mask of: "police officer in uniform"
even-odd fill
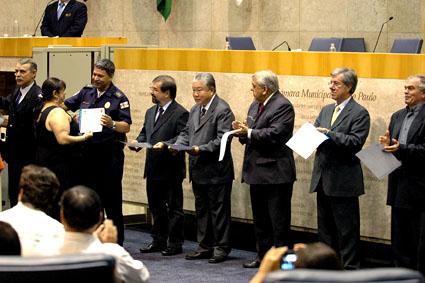
[[[112,220],[118,229],[118,243],[122,246],[124,239],[124,230],[122,210],[122,181],[124,161],[123,145],[120,141],[126,141],[126,133],[130,132],[131,118],[129,101],[122,91],[117,88],[112,82],[115,70],[113,62],[107,59],[101,59],[94,66],[92,77],[93,85],[87,85],[75,95],[65,100],[64,104],[64,108],[68,110],[75,111],[79,109],[96,108],[104,108],[105,114],[101,117],[102,131],[94,134],[93,138],[87,141],[84,147],[84,164],[85,172],[83,177],[85,185],[93,189],[100,195],[107,217]]]

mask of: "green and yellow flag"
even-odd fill
[[[157,9],[160,14],[164,17],[165,21],[166,21],[169,16],[171,12],[172,0],[157,0]]]

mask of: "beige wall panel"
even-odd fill
[[[421,15],[420,0],[388,0],[388,8],[387,13],[388,17],[393,15],[394,19],[388,23],[388,28],[390,33],[393,32],[399,33],[402,32],[423,32],[423,25],[421,25]]]
[[[300,31],[315,31],[319,32],[326,31],[330,31],[337,32],[346,31],[348,24],[349,24],[347,16],[347,0],[322,1],[300,0]]]
[[[125,32],[132,31],[130,32],[140,31],[159,31],[160,24],[164,21],[161,15],[157,12],[156,7],[156,1],[142,1],[126,0],[122,0],[123,6],[122,8],[124,15],[122,19],[123,23],[123,31]]]
[[[288,32],[263,32],[259,33],[258,38],[258,45],[256,45],[258,50],[266,50],[270,51],[276,47],[284,41],[287,41],[291,49],[298,49],[300,39],[299,37],[300,33],[296,32],[292,32],[286,31]],[[287,51],[288,49],[287,45],[283,43],[283,45],[279,47],[276,51]]]
[[[233,36],[244,36],[244,32],[253,32],[258,31],[259,22],[258,13],[258,4],[259,0],[246,0],[238,7],[234,1],[222,0],[212,1],[212,8],[211,12],[212,20],[212,31],[232,33]]]

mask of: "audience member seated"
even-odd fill
[[[0,213],[0,220],[9,223],[15,229],[19,236],[21,244],[22,254],[24,256],[34,255],[35,250],[40,241],[44,239],[48,241],[52,239],[59,238],[64,232],[62,224],[56,220],[47,215],[56,196],[59,189],[59,183],[54,173],[47,168],[34,165],[28,165],[23,168],[19,184],[20,190],[18,197],[18,204],[11,208],[5,211]]]
[[[297,255],[297,259],[294,265],[295,268],[317,269],[332,270],[343,270],[342,262],[338,255],[332,248],[322,243],[314,243],[310,244],[294,244],[294,250]],[[288,246],[277,248],[273,247],[265,254],[258,271],[256,275],[251,279],[250,283],[258,283],[262,282],[266,275],[271,272],[276,270],[280,270],[280,265],[282,257],[288,252]]]
[[[105,220],[102,224],[103,216],[103,210],[99,196],[95,191],[83,186],[78,186],[65,191],[62,196],[60,203],[60,215],[65,231],[64,237],[55,241],[45,241],[39,245],[38,251],[40,255],[51,255],[72,254],[85,253],[89,254],[96,253],[101,253],[114,256],[116,260],[116,274],[119,279],[125,282],[147,282],[149,279],[149,273],[147,269],[141,261],[135,260],[130,255],[124,248],[117,244],[117,230],[110,220]]]
[[[10,224],[2,221],[0,221],[0,255],[21,255],[21,247],[19,237],[17,233]]]

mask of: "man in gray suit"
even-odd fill
[[[425,162],[425,76],[420,74],[409,77],[405,83],[404,99],[407,106],[393,114],[386,135],[379,138],[380,143],[386,147],[384,151],[393,153],[396,158],[402,162],[402,166],[390,174],[388,184],[387,204],[391,206],[391,239],[394,265],[417,270],[425,274],[425,176],[423,167]]]
[[[219,162],[219,155],[221,139],[224,133],[230,131],[235,117],[229,105],[216,94],[215,78],[209,73],[200,73],[195,76],[192,84],[193,96],[196,104],[190,110],[188,123],[177,139],[176,144],[189,146],[193,147],[189,151],[189,174],[195,198],[195,206],[197,222],[197,237],[199,245],[195,251],[186,255],[186,260],[209,258],[208,263],[218,263],[224,261],[231,250],[230,243],[231,203],[230,204],[232,184],[234,177],[234,170],[230,147],[231,138],[228,142],[223,160]],[[174,153],[177,151],[170,148],[168,149]]]
[[[360,161],[355,155],[363,146],[369,133],[370,119],[368,111],[354,100],[352,96],[357,86],[357,75],[354,70],[347,68],[338,68],[332,71],[330,84],[331,98],[337,102],[323,107],[315,123],[317,130],[327,135],[330,138],[319,146],[316,153],[310,189],[310,193],[317,192],[318,233],[319,241],[329,245],[341,254],[345,269],[358,269],[360,265],[359,249],[360,235],[360,221],[358,197],[364,193],[363,175]]]
[[[161,251],[162,255],[167,256],[175,255],[182,252],[182,245],[184,241],[183,225],[184,219],[182,182],[186,175],[185,156],[184,151],[174,155],[167,151],[155,151],[149,148],[146,152],[146,158],[144,176],[146,179],[146,189],[148,200],[149,208],[153,216],[153,226],[151,231],[151,235],[153,239],[151,244],[139,250],[143,253],[157,252]],[[186,125],[188,118],[188,111],[178,103],[175,100],[177,88],[174,78],[166,75],[162,75],[155,78],[152,82],[151,91],[152,101],[155,105],[147,110],[143,127],[138,137],[134,142],[146,142],[156,145],[158,142],[171,140],[176,137]],[[132,148],[137,151],[140,148]]]
[[[242,181],[250,185],[250,192],[255,232],[257,244],[257,258],[250,262],[244,263],[244,268],[254,268],[259,267],[261,261],[265,254],[272,246],[279,247],[289,245],[289,239],[291,215],[291,201],[294,182],[296,178],[295,164],[292,150],[284,144],[292,137],[295,115],[292,103],[279,92],[279,85],[277,76],[271,71],[259,71],[252,76],[252,85],[251,90],[255,99],[249,108],[247,121],[243,123],[238,121],[233,121],[233,128],[238,130],[237,134],[241,143],[246,145],[243,166]]]

